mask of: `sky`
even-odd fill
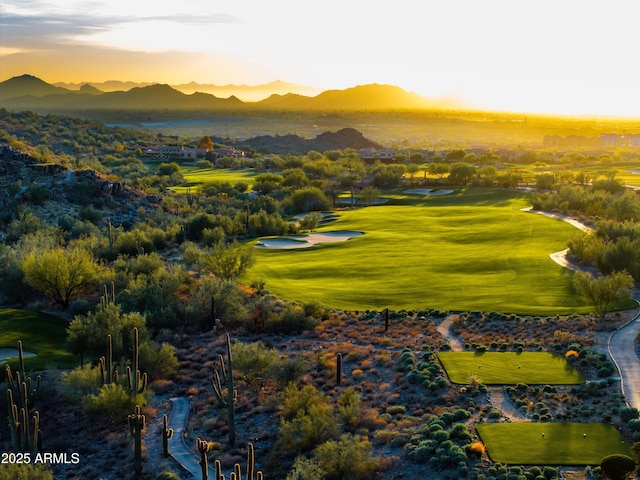
[[[341,89],[369,83],[392,84],[428,97],[450,96],[463,99],[474,108],[547,113],[621,115],[640,117],[640,94],[636,0],[389,0],[17,0],[4,0],[0,6],[0,81],[22,74],[32,74],[48,82],[99,82],[109,80],[167,83],[260,84],[278,80],[324,89]]]

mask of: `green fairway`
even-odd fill
[[[468,352],[441,352],[437,355],[451,381],[458,384],[466,384],[471,374],[476,375],[481,378],[482,382],[489,385],[508,385],[522,383],[530,385],[547,384],[560,385],[585,383],[583,377],[561,356],[543,352],[486,352],[482,353]]]
[[[630,455],[630,445],[625,443],[622,436],[613,426],[599,423],[498,423],[475,425],[478,433],[486,447],[488,454],[492,461],[510,464],[535,465],[598,465],[605,456],[615,454]]]
[[[338,212],[337,222],[322,227],[317,231],[348,230],[363,232],[362,236],[340,243],[319,245],[309,249],[292,250],[256,249],[256,263],[244,280],[264,279],[267,289],[285,298],[297,301],[318,300],[335,308],[348,309],[380,309],[388,306],[397,309],[483,310],[527,314],[562,314],[591,311],[584,298],[577,297],[572,286],[572,273],[550,260],[549,254],[566,248],[568,239],[577,230],[566,222],[520,211],[529,205],[526,194],[514,192],[473,189],[440,196],[406,195],[400,191],[387,195],[388,204]]]
[[[210,168],[211,169],[203,169],[191,166],[182,166],[180,170],[184,177],[186,183],[170,189],[178,193],[186,193],[188,186],[191,190],[191,193],[197,193],[200,189],[208,184],[217,183],[228,183],[233,186],[238,183],[247,183],[251,188],[253,180],[257,173],[250,170],[237,170]]]
[[[69,322],[54,316],[29,310],[4,309],[0,311],[0,348],[17,348],[18,340],[22,341],[24,351],[35,353],[36,357],[25,357],[25,368],[30,369],[40,370],[47,368],[65,368],[77,365],[77,358],[68,351],[66,343],[66,328]],[[18,365],[17,358],[8,360],[13,369]]]

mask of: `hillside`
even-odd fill
[[[430,100],[396,86],[375,84],[358,86],[342,90],[329,90],[312,97],[291,93],[281,94],[275,93],[268,98],[255,102],[243,102],[233,95],[226,98],[219,98],[214,95],[197,91],[190,94],[186,94],[168,85],[157,84],[132,88],[126,91],[116,91],[104,92],[94,87],[85,87],[78,90],[70,90],[52,85],[29,75],[25,75],[0,82],[0,106],[12,110],[31,110],[45,112],[58,112],[96,110],[162,110],[166,109],[185,110],[234,110],[249,107],[260,110],[282,109],[287,110],[345,110],[349,111],[404,110],[416,110],[432,108],[439,105],[437,101]],[[274,88],[281,90],[288,84],[277,84]]]
[[[362,133],[355,129],[351,128],[344,128],[336,132],[325,132],[312,139],[305,139],[295,135],[274,136],[266,135],[251,138],[238,143],[239,147],[248,147],[260,151],[281,154],[291,153],[304,154],[311,150],[322,151],[350,148],[356,149],[367,148],[382,149],[380,144],[365,137]]]

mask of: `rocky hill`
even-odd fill
[[[21,205],[29,205],[40,219],[51,225],[57,225],[61,217],[66,214],[78,219],[80,209],[90,204],[96,208],[96,222],[109,220],[111,224],[117,226],[135,222],[141,211],[149,212],[157,208],[160,198],[132,188],[121,182],[113,180],[91,169],[73,170],[56,163],[43,163],[27,154],[21,153],[3,144],[0,148],[0,211],[9,214],[14,211]],[[0,231],[0,239],[5,238],[6,232]]]
[[[305,154],[311,150],[322,151],[351,148],[355,149],[368,148],[382,149],[382,146],[376,142],[365,137],[362,133],[355,129],[351,128],[344,128],[336,132],[325,132],[312,139],[305,139],[293,134],[282,136],[275,136],[265,135],[252,138],[241,142],[238,146],[252,148],[258,151],[280,154]]]

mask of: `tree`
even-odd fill
[[[251,250],[234,241],[232,244],[226,245],[219,243],[207,254],[203,255],[201,259],[202,265],[205,269],[221,279],[227,281],[236,279],[241,276],[253,265],[255,260]]]
[[[295,191],[286,201],[286,207],[293,213],[297,213],[329,210],[331,207],[331,202],[321,189],[315,187],[307,187]]]
[[[445,174],[449,173],[449,165],[442,163],[429,163],[426,172],[437,177],[438,179],[442,179]]]
[[[610,275],[602,275],[598,277],[593,277],[590,273],[577,271],[575,274],[573,282],[576,289],[593,303],[597,312],[604,321],[605,315],[614,304],[630,296],[634,286],[633,277],[625,272],[615,272]]]
[[[318,226],[321,221],[322,221],[323,217],[322,213],[318,212],[311,212],[303,217],[299,222],[300,228],[303,230],[307,230],[313,232]]]
[[[424,154],[421,152],[415,152],[411,154],[409,158],[410,162],[414,164],[419,165],[423,163],[425,159]]]
[[[198,142],[198,148],[203,148],[209,150],[213,149],[214,145],[209,135],[204,135]]]
[[[602,472],[611,480],[625,480],[636,468],[636,464],[634,460],[626,455],[618,454],[613,454],[603,458],[600,465]]]
[[[373,201],[377,199],[380,194],[380,190],[372,186],[367,186],[360,191],[359,195],[360,199],[368,205],[371,205]]]
[[[451,165],[448,179],[449,183],[453,184],[462,185],[466,185],[476,173],[476,168],[472,165],[468,163],[464,162],[458,162]]]
[[[92,286],[98,283],[104,273],[104,269],[94,262],[91,254],[86,250],[78,248],[69,250],[57,248],[41,254],[31,253],[23,260],[22,267],[27,283],[34,288],[53,297],[54,301],[66,309],[72,300]]]
[[[146,318],[137,312],[122,313],[120,304],[108,303],[99,306],[95,312],[90,312],[85,315],[76,316],[70,323],[67,329],[68,341],[72,352],[83,355],[88,354],[96,356],[104,355],[107,347],[107,336],[111,334],[113,341],[113,352],[114,358],[119,358],[125,355],[129,355],[132,350],[132,343],[131,333],[134,328],[138,328],[142,342],[147,341]]]

